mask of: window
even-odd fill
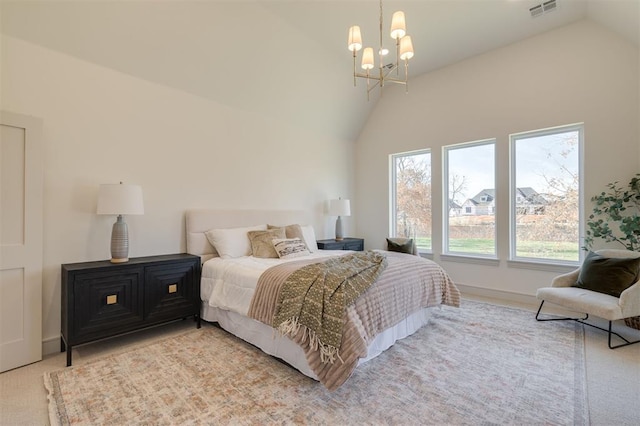
[[[583,136],[583,125],[573,125],[559,128],[528,132],[510,136],[512,169],[511,176],[511,259],[524,258],[552,261],[579,261],[580,253],[580,193],[581,177],[579,160]]]
[[[495,219],[495,140],[488,140],[452,146],[443,148],[445,200],[448,200],[448,209],[444,213],[444,253],[466,254],[478,256],[496,256]]]
[[[431,251],[431,223],[432,219],[431,208],[431,155],[429,149],[407,153],[394,154],[390,156],[391,164],[391,236],[413,238],[420,251]]]

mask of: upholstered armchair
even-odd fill
[[[626,250],[609,249],[596,251],[594,255],[590,254],[580,268],[572,272],[558,276],[552,281],[551,286],[538,289],[536,296],[542,301],[535,318],[539,321],[573,320],[608,332],[608,343],[610,350],[640,342],[640,340],[631,341],[617,333],[612,331],[612,321],[633,317],[640,316],[640,282],[638,278],[638,266],[640,262],[640,253]],[[573,311],[587,314],[582,318],[540,318],[540,314],[545,301]],[[608,320],[608,330],[585,321],[590,314]],[[625,342],[612,347],[611,338],[612,334],[617,336]]]

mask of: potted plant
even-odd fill
[[[619,186],[617,181],[607,185],[608,190],[590,198],[594,205],[593,210],[586,224],[585,249],[589,250],[593,247],[595,240],[599,239],[608,242],[615,242],[634,252],[640,250],[640,174],[636,174],[629,182],[626,187]],[[633,328],[640,329],[640,317],[625,318],[625,324]]]

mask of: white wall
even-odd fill
[[[326,200],[340,196],[350,197],[353,186],[353,141],[342,140],[227,106],[70,57],[9,36],[1,36],[1,109],[42,118],[45,153],[43,322],[43,335],[49,352],[57,347],[60,329],[60,264],[109,258],[110,228],[116,217],[95,215],[98,184],[123,182],[141,184],[144,193],[145,215],[127,217],[130,237],[130,257],[185,252],[184,211],[190,208],[257,208],[314,210],[317,237],[330,237],[333,231],[333,221],[323,214]]]
[[[530,295],[539,287],[546,285],[557,271],[508,268],[508,194],[509,134],[580,122],[585,122],[585,149],[584,158],[586,211],[592,211],[588,199],[605,188],[606,184],[617,179],[625,183],[639,170],[640,140],[638,125],[639,77],[638,48],[617,35],[590,21],[582,21],[470,59],[411,80],[408,95],[400,88],[388,87],[358,139],[356,149],[356,209],[368,215],[358,215],[357,233],[366,239],[367,248],[382,247],[389,231],[388,190],[388,154],[426,148],[432,149],[432,182],[435,205],[442,206],[442,146],[497,137],[497,206],[499,267],[440,260],[442,216],[439,208],[434,209],[434,259],[444,266],[456,283],[472,287]]]

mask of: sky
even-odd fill
[[[522,135],[512,142],[511,148],[515,149],[516,165],[516,186],[521,187],[531,187],[540,193],[550,192],[545,178],[561,178],[567,180],[569,174],[561,169],[566,168],[576,175],[579,167],[578,132],[573,130],[559,134],[533,137]],[[481,189],[495,188],[495,145],[486,141],[475,144],[456,147],[448,150],[448,171],[449,175],[465,176],[465,189],[457,201],[461,202],[476,195]]]

